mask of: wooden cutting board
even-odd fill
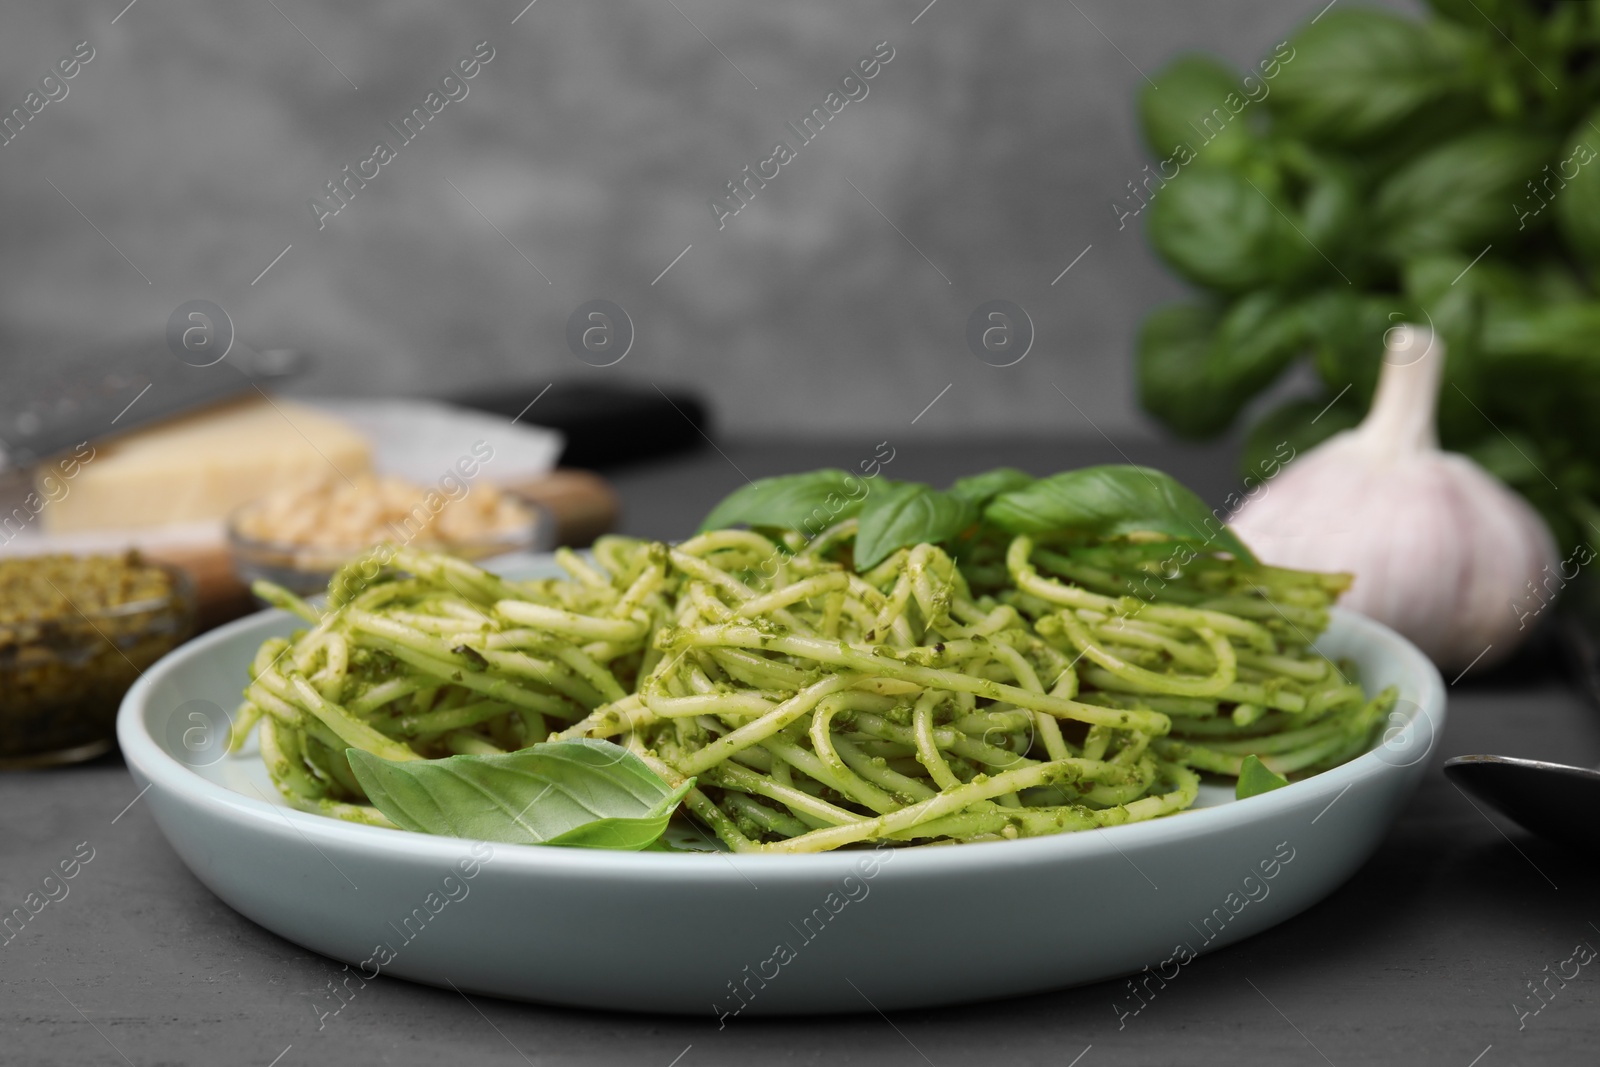
[[[547,510],[556,519],[555,544],[580,548],[614,527],[620,513],[620,501],[613,487],[597,473],[573,469],[560,469],[525,483],[502,484],[498,487]],[[224,542],[142,549],[143,555],[184,568],[197,584],[199,627],[202,631],[241,616],[258,608],[248,589],[235,573],[230,551]]]

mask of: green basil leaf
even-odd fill
[[[1162,306],[1147,315],[1140,327],[1136,345],[1137,382],[1142,406],[1183,437],[1208,438],[1228,428],[1243,400],[1218,404],[1216,395],[1199,387],[1221,316],[1217,306],[1207,303],[1181,303]]]
[[[759,479],[734,492],[717,505],[701,524],[700,532],[742,524],[752,526],[802,531],[814,536],[827,527],[856,515],[866,494],[867,482],[859,476],[839,469],[822,469],[804,473]]]
[[[687,780],[643,816],[630,818],[609,817],[584,824],[547,840],[545,844],[555,846],[637,851],[656,847],[674,810],[694,784],[694,780]]]
[[[1252,754],[1245,757],[1241,772],[1236,783],[1236,799],[1240,800],[1286,786],[1289,780],[1267,768],[1258,757]]]
[[[869,495],[862,508],[854,551],[857,569],[866,569],[877,565],[898,549],[926,542],[937,544],[952,538],[977,521],[980,512],[971,502],[953,494],[939,491],[920,483],[903,482],[884,485]]]
[[[1595,338],[1600,335],[1600,302],[1505,305],[1491,307],[1486,315],[1484,341],[1487,351],[1497,359],[1538,359],[1550,369],[1564,363],[1585,371],[1592,380],[1600,365],[1596,360]],[[1525,373],[1530,365],[1524,361],[1520,369]]]
[[[1593,339],[1600,328],[1600,305],[1591,300],[1586,283],[1560,258],[1532,262],[1502,260],[1492,253],[1473,266],[1471,254],[1426,256],[1407,263],[1403,272],[1404,289],[1416,303],[1428,309],[1432,326],[1443,337],[1448,355],[1439,403],[1438,430],[1446,449],[1473,449],[1486,434],[1502,440],[1499,427],[1512,434],[1558,427],[1572,449],[1593,456],[1595,436],[1589,434],[1600,362],[1595,360]]]
[[[1235,302],[1222,319],[1211,355],[1208,384],[1229,393],[1241,402],[1270,384],[1308,347],[1310,338],[1300,304],[1291,297],[1268,289],[1249,294]]]
[[[1362,207],[1366,193],[1353,167],[1331,154],[1314,152],[1304,146],[1291,143],[1282,148],[1279,154],[1285,171],[1285,181],[1291,188],[1303,187],[1297,196],[1286,196],[1288,203],[1281,203],[1285,210],[1298,215],[1305,241],[1321,254],[1314,260],[1308,260],[1310,273],[1317,274],[1328,284],[1346,281],[1338,276],[1339,271],[1359,273],[1365,241],[1362,225]]]
[[[1308,347],[1310,336],[1300,308],[1292,299],[1271,291],[1260,291],[1242,297],[1219,319],[1214,308],[1204,305],[1176,305],[1156,310],[1143,324],[1138,343],[1139,381],[1143,405],[1184,436],[1209,437],[1227,428],[1252,396],[1271,383]]]
[[[1071,530],[1105,537],[1144,532],[1162,533],[1179,540],[1202,543],[1254,564],[1257,560],[1237,537],[1220,522],[1202,500],[1167,474],[1153,469],[1128,465],[1105,465],[1061,473],[997,497],[986,509],[984,518],[1012,534],[1037,534]]]
[[[1363,413],[1374,392],[1384,350],[1384,335],[1387,330],[1403,322],[1428,321],[1412,302],[1395,297],[1351,292],[1341,287],[1321,294],[1305,303],[1303,314],[1317,369],[1324,383],[1335,395],[1350,385],[1343,402],[1353,402]]]
[[[432,760],[390,762],[353,747],[346,752],[352,771],[373,804],[397,826],[417,832],[499,842],[632,850],[645,849],[661,835],[674,809],[693,784],[692,779],[674,790],[633,753],[605,740],[577,739],[540,744],[505,755],[464,755]]]
[[[1446,358],[1436,416],[1437,432],[1446,449],[1456,450],[1481,438],[1487,431],[1498,438],[1497,422],[1484,421],[1490,403],[1483,378],[1485,326],[1489,311],[1528,304],[1545,271],[1533,264],[1509,263],[1491,253],[1473,264],[1481,249],[1471,253],[1445,253],[1419,256],[1403,264],[1402,289],[1418,309],[1425,309],[1425,319],[1410,317],[1410,321],[1425,321],[1443,341]],[[1488,417],[1501,420],[1503,412]]]
[[[1558,229],[1566,244],[1592,266],[1600,263],[1600,164],[1593,158],[1600,147],[1600,134],[1595,133],[1600,124],[1600,108],[1588,113],[1577,125],[1558,151],[1559,158],[1552,168],[1559,191],[1553,196]],[[1545,179],[1542,174],[1535,177],[1536,184]]]
[[[1523,229],[1519,231],[1519,211],[1537,211],[1544,202],[1526,190],[1526,183],[1541,176],[1543,166],[1553,160],[1554,143],[1546,136],[1517,129],[1482,129],[1446,142],[1417,155],[1386,178],[1376,190],[1373,201],[1373,231],[1390,257],[1400,261],[1424,252],[1455,251],[1475,256],[1487,242],[1505,241],[1546,225],[1555,213],[1534,214],[1522,220]]]
[[[1148,147],[1159,158],[1192,155],[1197,164],[1228,164],[1243,157],[1253,137],[1242,113],[1250,105],[1239,76],[1211,56],[1185,54],[1163,68],[1142,88],[1138,102],[1139,114]]]
[[[1221,168],[1197,169],[1169,182],[1150,201],[1149,237],[1158,254],[1175,270],[1196,284],[1235,293],[1280,284],[1328,270],[1327,263],[1303,234],[1304,222],[1291,221],[1300,212],[1270,166],[1255,166],[1248,175]]]
[[[1469,27],[1487,36],[1497,36],[1497,28],[1517,21],[1518,16],[1530,14],[1537,5],[1529,0],[1425,0],[1428,7],[1437,13]]]
[[[1597,485],[1593,458],[1600,455],[1600,422],[1593,415],[1600,407],[1600,357],[1593,340],[1600,332],[1600,302],[1560,303],[1504,302],[1488,302],[1484,310],[1479,381],[1467,385],[1481,411],[1481,426],[1499,427],[1514,438],[1525,436],[1537,442],[1539,449],[1526,449],[1542,471],[1571,497],[1570,484]],[[1542,476],[1538,485],[1518,486],[1536,507],[1549,512],[1538,498],[1550,485]],[[1444,408],[1441,404],[1441,437],[1450,448],[1471,447],[1465,433],[1458,432],[1445,440]],[[1498,428],[1487,432],[1499,437]]]
[[[1015,468],[1003,467],[957,480],[947,491],[951,495],[967,501],[980,510],[998,494],[1030,484],[1035,480],[1032,476]]]
[[[1439,252],[1410,256],[1401,266],[1401,290],[1420,307],[1428,308],[1434,327],[1438,325],[1437,305],[1454,300],[1476,305],[1486,296],[1506,296],[1516,299],[1524,298],[1526,289],[1516,276],[1522,272],[1522,267],[1510,269],[1495,256],[1489,255],[1473,264],[1473,253]]]
[[[1482,114],[1479,71],[1483,44],[1458,26],[1436,20],[1424,22],[1377,10],[1339,8],[1329,11],[1296,34],[1261,65],[1271,93],[1266,102],[1278,121],[1274,129],[1321,143],[1345,145],[1375,141],[1420,122],[1434,127],[1458,125]]]

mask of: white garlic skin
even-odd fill
[[[1290,463],[1235,514],[1229,524],[1264,563],[1313,570],[1350,572],[1356,578],[1340,604],[1386,624],[1416,643],[1443,671],[1454,672],[1504,659],[1527,635],[1552,592],[1546,580],[1558,574],[1559,554],[1546,524],[1527,502],[1465,456],[1438,450],[1433,416],[1444,359],[1443,343],[1426,328],[1402,327],[1392,330],[1378,389],[1368,418],[1356,429],[1340,433]]]

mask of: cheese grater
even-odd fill
[[[4,452],[4,466],[23,467],[87,441],[97,441],[228,399],[297,374],[310,359],[296,350],[254,351],[236,340],[225,359],[211,366],[193,366],[176,358],[161,335],[106,342],[62,356],[0,356],[0,446]]]

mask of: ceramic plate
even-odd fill
[[[713,1014],[725,1025],[740,1016],[918,1007],[1035,992],[1136,972],[1147,966],[1170,979],[1189,959],[1277,925],[1330,893],[1364,863],[1417,783],[1446,714],[1443,685],[1428,659],[1398,635],[1371,620],[1339,611],[1319,645],[1324,654],[1354,660],[1369,691],[1397,683],[1403,698],[1379,747],[1331,771],[1246,800],[1207,785],[1197,808],[1175,816],[1102,830],[1004,842],[791,856],[611,852],[480,843],[367,827],[291,810],[280,801],[257,757],[217,755],[217,707],[234,707],[255,647],[297,625],[284,613],[266,611],[205,634],[161,660],[127,693],[117,724],[123,753],[168,841],[197,877],[237,911],[285,938],[350,965],[349,988],[380,973],[470,992],[593,1008]]]

